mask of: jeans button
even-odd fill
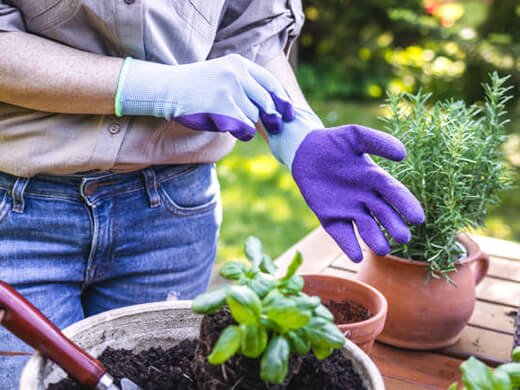
[[[108,128],[109,133],[113,135],[114,135],[120,132],[121,126],[117,123],[112,123]]]

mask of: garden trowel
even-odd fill
[[[93,389],[102,390],[142,390],[140,387],[127,378],[122,378],[120,387],[115,384],[114,380],[107,372],[103,364],[80,348],[70,340],[35,307],[5,282],[0,281],[0,324],[16,336],[58,365],[80,384]]]

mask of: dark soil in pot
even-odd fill
[[[325,300],[322,302],[334,315],[336,325],[337,324],[347,324],[364,321],[370,318],[372,315],[365,307],[355,301],[349,300],[338,301],[332,300]]]
[[[202,320],[200,340],[185,340],[176,346],[167,350],[155,348],[137,353],[127,350],[106,349],[99,358],[111,375],[115,377],[117,385],[122,377],[127,377],[146,390],[171,390],[178,389],[187,390],[198,389],[209,390],[232,389],[237,390],[266,389],[309,390],[313,389],[326,390],[360,390],[364,388],[361,379],[350,361],[338,351],[323,361],[318,361],[312,354],[302,357],[293,355],[291,359],[288,378],[282,385],[267,385],[259,379],[259,360],[236,356],[221,366],[211,366],[206,359],[221,331],[233,321],[228,311],[222,311],[206,317]],[[48,387],[49,390],[69,390],[84,389],[68,378]]]
[[[194,372],[201,389],[226,390],[230,388],[242,388],[250,390],[259,390],[270,389],[274,390],[285,389],[293,376],[299,371],[302,360],[302,356],[293,354],[289,360],[289,367],[287,376],[283,384],[279,385],[268,385],[262,381],[259,375],[260,369],[260,359],[252,359],[240,355],[236,355],[220,366],[213,366],[206,360],[221,333],[227,326],[236,323],[231,316],[229,309],[225,308],[212,315],[207,315],[202,319],[198,347],[195,353]]]

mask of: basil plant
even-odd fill
[[[254,237],[249,237],[246,242],[245,251],[249,264],[233,261],[225,263],[220,270],[220,276],[235,282],[200,295],[193,301],[192,310],[197,313],[204,314],[214,313],[226,305],[237,324],[229,326],[222,331],[208,359],[212,365],[222,364],[236,354],[240,354],[249,358],[260,358],[260,377],[265,383],[278,384],[283,383],[288,371],[290,353],[304,355],[312,351],[318,360],[325,359],[336,349],[342,348],[345,342],[344,336],[334,324],[332,314],[321,302],[319,297],[309,296],[301,291],[305,282],[296,272],[302,262],[301,253],[296,254],[283,277],[276,279],[274,277],[277,267],[271,258],[264,253],[260,240]]]
[[[520,347],[515,347],[512,353],[512,362],[500,365],[493,370],[489,368],[482,362],[474,357],[471,357],[461,364],[463,386],[463,390],[511,390],[520,389]],[[453,383],[448,390],[455,390],[458,388],[457,383]]]

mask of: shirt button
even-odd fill
[[[114,135],[120,132],[121,126],[117,123],[112,123],[108,128],[109,133],[113,135]]]
[[[124,0],[125,3],[129,5],[133,4],[135,1],[136,0]]]

